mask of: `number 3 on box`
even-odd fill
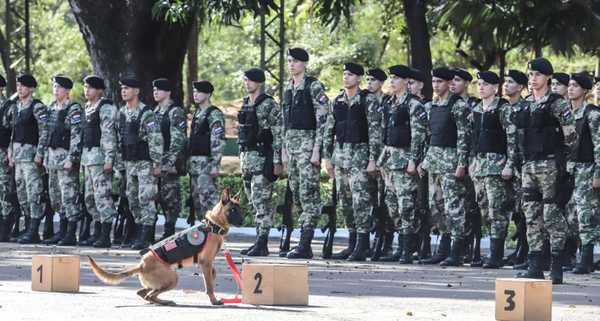
[[[514,298],[516,294],[514,290],[505,289],[504,294],[507,295],[506,303],[509,304],[503,308],[506,311],[513,311],[515,308],[515,303],[513,299]]]

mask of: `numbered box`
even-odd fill
[[[242,303],[260,305],[308,305],[309,286],[308,285],[308,266],[305,264],[274,264],[244,263],[242,266],[242,281],[243,285],[242,294]]]
[[[78,292],[80,283],[80,257],[75,255],[41,255],[32,257],[32,271],[31,278],[33,291],[60,292]]]
[[[528,279],[506,278],[496,279],[495,290],[496,303],[495,316],[496,320],[505,321],[551,321],[552,309],[552,284],[551,280]]]

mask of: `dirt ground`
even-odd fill
[[[94,256],[102,266],[114,271],[135,264],[139,257],[136,251],[115,249],[101,250],[91,248],[28,246],[0,242],[0,320],[156,320],[393,320],[494,320],[494,280],[499,277],[512,277],[515,273],[510,267],[498,271],[468,268],[443,268],[436,266],[410,265],[406,266],[393,263],[364,263],[360,264],[338,261],[310,260],[309,265],[310,298],[308,307],[235,305],[211,306],[205,294],[202,279],[197,268],[187,267],[179,270],[179,283],[177,289],[163,294],[161,298],[175,301],[178,306],[158,306],[147,304],[134,293],[140,287],[137,278],[133,277],[118,286],[103,285],[93,274],[86,260],[82,256],[80,292],[76,294],[36,292],[31,291],[31,255],[55,253]],[[553,287],[553,320],[600,320],[600,272],[585,276],[565,275],[566,284]],[[218,296],[231,297],[237,289],[222,255],[216,261]],[[237,264],[243,260],[238,251],[248,246],[252,239],[242,235],[229,235],[226,245],[231,251]],[[255,261],[288,262],[273,255]],[[271,240],[272,253],[276,250],[276,239]],[[320,250],[320,243],[315,248]]]

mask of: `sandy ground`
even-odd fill
[[[118,249],[100,250],[91,248],[26,246],[0,242],[0,320],[129,320],[362,320],[494,320],[494,280],[499,277],[512,277],[516,273],[509,268],[496,271],[467,268],[443,268],[436,266],[409,265],[405,266],[392,263],[366,263],[358,264],[338,261],[310,260],[309,265],[310,298],[308,307],[287,307],[239,305],[211,306],[205,294],[202,279],[196,268],[188,267],[179,270],[179,283],[177,289],[163,294],[161,298],[175,301],[179,305],[170,307],[145,304],[135,293],[140,284],[134,276],[117,287],[101,284],[92,273],[87,262],[82,258],[80,292],[76,294],[35,292],[31,291],[31,256],[37,254],[62,253],[94,256],[100,264],[112,270],[118,270],[135,263],[139,257],[136,251]],[[567,284],[553,287],[553,320],[600,320],[600,272],[586,276],[564,275]],[[217,289],[219,296],[231,297],[237,289],[222,255],[216,261],[217,277]],[[229,235],[227,244],[238,264],[243,260],[238,251],[248,246],[252,239],[242,235]],[[288,260],[272,256],[255,261],[284,262]],[[276,240],[272,239],[271,250],[276,251]]]

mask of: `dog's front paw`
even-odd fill
[[[211,304],[214,305],[222,305],[224,304],[222,299],[218,299],[214,298],[216,299],[211,299]]]

